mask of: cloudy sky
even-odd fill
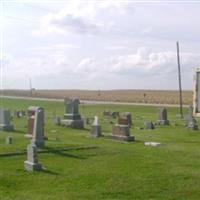
[[[73,0],[52,1],[48,0],[32,1],[14,0],[1,1],[0,20],[1,42],[1,51],[0,55],[1,63],[1,87],[6,88],[16,88],[29,89],[29,79],[32,80],[33,87],[40,89],[178,89],[177,73],[176,42],[179,40],[182,75],[182,79],[183,89],[192,89],[193,79],[193,69],[200,66],[200,2],[194,1],[137,1],[119,1],[101,0],[97,1]]]

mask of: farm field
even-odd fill
[[[103,91],[97,90],[62,90],[33,90],[31,93],[30,90],[4,90],[0,92],[1,95],[26,96],[38,97],[51,98],[58,98],[63,99],[64,97],[68,97],[75,96],[82,100],[104,101],[123,102],[145,103],[168,104],[179,104],[179,95],[178,91],[166,90],[107,90]],[[193,95],[192,97],[192,91],[183,91],[183,104],[192,104]]]
[[[157,127],[155,130],[149,130],[139,129],[147,119],[151,120],[155,122],[157,117],[158,108],[149,106],[107,105],[80,105],[80,111],[82,116],[91,118],[98,114],[104,134],[107,135],[111,132],[114,121],[107,120],[103,118],[103,111],[107,110],[123,112],[128,111],[132,113],[134,125],[131,129],[131,133],[135,136],[136,141],[132,143],[118,142],[113,140],[109,140],[104,137],[96,139],[91,138],[89,132],[89,126],[82,130],[61,127],[53,125],[52,119],[54,114],[62,117],[64,113],[64,107],[62,102],[50,102],[30,100],[8,99],[0,99],[1,107],[9,108],[13,112],[17,109],[26,109],[31,105],[42,106],[45,110],[45,132],[48,139],[44,150],[48,151],[39,153],[39,160],[46,169],[41,172],[26,172],[24,169],[24,162],[26,159],[25,149],[30,140],[24,137],[27,130],[27,118],[13,118],[15,131],[10,133],[4,132],[0,132],[0,199],[5,200],[64,200],[68,199],[72,200],[81,199],[142,199],[159,199],[163,200],[182,199],[200,199],[200,131],[188,130],[185,126],[185,122],[175,116],[178,112],[178,108],[167,108],[170,125]],[[158,147],[152,147],[144,146],[144,141],[153,141],[163,143]],[[5,139],[7,135],[12,135],[13,139],[13,145],[5,145]],[[10,152],[22,152],[18,155],[5,155]],[[61,149],[58,151],[52,151],[56,148]],[[187,109],[184,109],[184,113],[187,114]]]

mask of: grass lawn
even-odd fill
[[[39,153],[39,160],[46,169],[41,172],[26,172],[24,169],[24,162],[26,159],[26,154],[7,156],[0,156],[0,200],[46,200],[107,199],[150,199],[160,199],[164,200],[169,199],[183,200],[200,199],[200,131],[195,131],[189,130],[184,126],[185,122],[175,117],[178,112],[178,108],[168,108],[168,118],[173,125],[176,121],[177,126],[172,126],[158,127],[154,130],[141,130],[136,127],[143,127],[144,120],[148,119],[156,122],[157,116],[158,108],[154,107],[105,105],[81,105],[80,110],[81,114],[87,117],[99,116],[103,131],[105,135],[111,133],[112,128],[112,124],[103,118],[103,110],[120,111],[130,111],[133,117],[134,125],[130,132],[135,136],[136,141],[132,143],[124,143],[106,139],[102,137],[97,139],[90,138],[89,127],[84,130],[76,130],[53,125],[52,117],[54,113],[62,117],[64,113],[64,104],[59,102],[53,102],[7,99],[2,99],[0,103],[2,107],[9,108],[12,112],[17,109],[26,109],[31,105],[37,105],[45,108],[45,132],[49,139],[46,143],[46,148],[65,147],[69,147],[67,151],[62,151],[43,153]],[[18,118],[13,119],[15,130],[13,133],[0,132],[0,153],[21,151],[25,150],[30,141],[24,137],[27,129],[27,118],[16,119]],[[148,147],[143,144],[144,141],[154,141],[163,143],[158,147]],[[7,134],[11,134],[13,138],[13,145],[5,145],[5,139]],[[187,114],[187,109],[183,111]]]

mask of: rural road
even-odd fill
[[[143,103],[138,103],[124,102],[120,102],[104,101],[94,101],[84,100],[80,100],[81,102],[81,104],[95,105],[96,104],[105,104],[122,105],[134,105],[149,106],[162,107],[160,106],[165,107],[179,107],[179,105],[175,104],[159,104]],[[0,98],[4,98],[15,99],[34,100],[46,101],[63,102],[63,99],[53,99],[45,98],[29,97],[12,96],[0,96]],[[183,107],[188,107],[188,105],[183,105]]]

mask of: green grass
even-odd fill
[[[140,130],[136,127],[142,127],[144,120],[148,119],[154,121],[157,119],[157,114],[158,108],[152,107],[112,105],[80,105],[81,114],[87,117],[99,116],[104,133],[107,134],[112,131],[112,124],[108,121],[104,119],[102,114],[104,110],[109,110],[122,112],[129,111],[133,114],[134,126],[130,131],[136,138],[135,143],[123,143],[103,138],[95,139],[90,138],[89,127],[84,130],[76,130],[62,127],[54,126],[52,122],[53,113],[63,117],[64,108],[63,103],[38,101],[5,99],[1,101],[1,106],[8,108],[12,111],[16,109],[26,109],[30,105],[38,105],[45,108],[45,132],[49,139],[45,145],[50,148],[61,147],[69,147],[69,150],[63,151],[44,153],[39,153],[39,160],[46,169],[42,172],[25,172],[23,163],[26,159],[26,155],[0,156],[0,199],[5,200],[64,200],[68,199],[72,200],[81,199],[146,199],[176,199],[181,200],[200,199],[200,131],[194,131],[186,129],[184,122],[175,118],[179,108],[168,108],[168,117],[171,122],[176,121],[177,126],[158,127],[154,130]],[[12,133],[0,132],[0,153],[20,151],[25,150],[29,140],[23,136],[26,132],[27,118],[20,119],[14,118],[13,121],[16,131]],[[148,147],[143,144],[144,141],[154,141],[163,143],[158,147]],[[13,136],[13,145],[5,145],[5,137],[9,134]],[[81,147],[80,149],[70,149],[70,147]]]

